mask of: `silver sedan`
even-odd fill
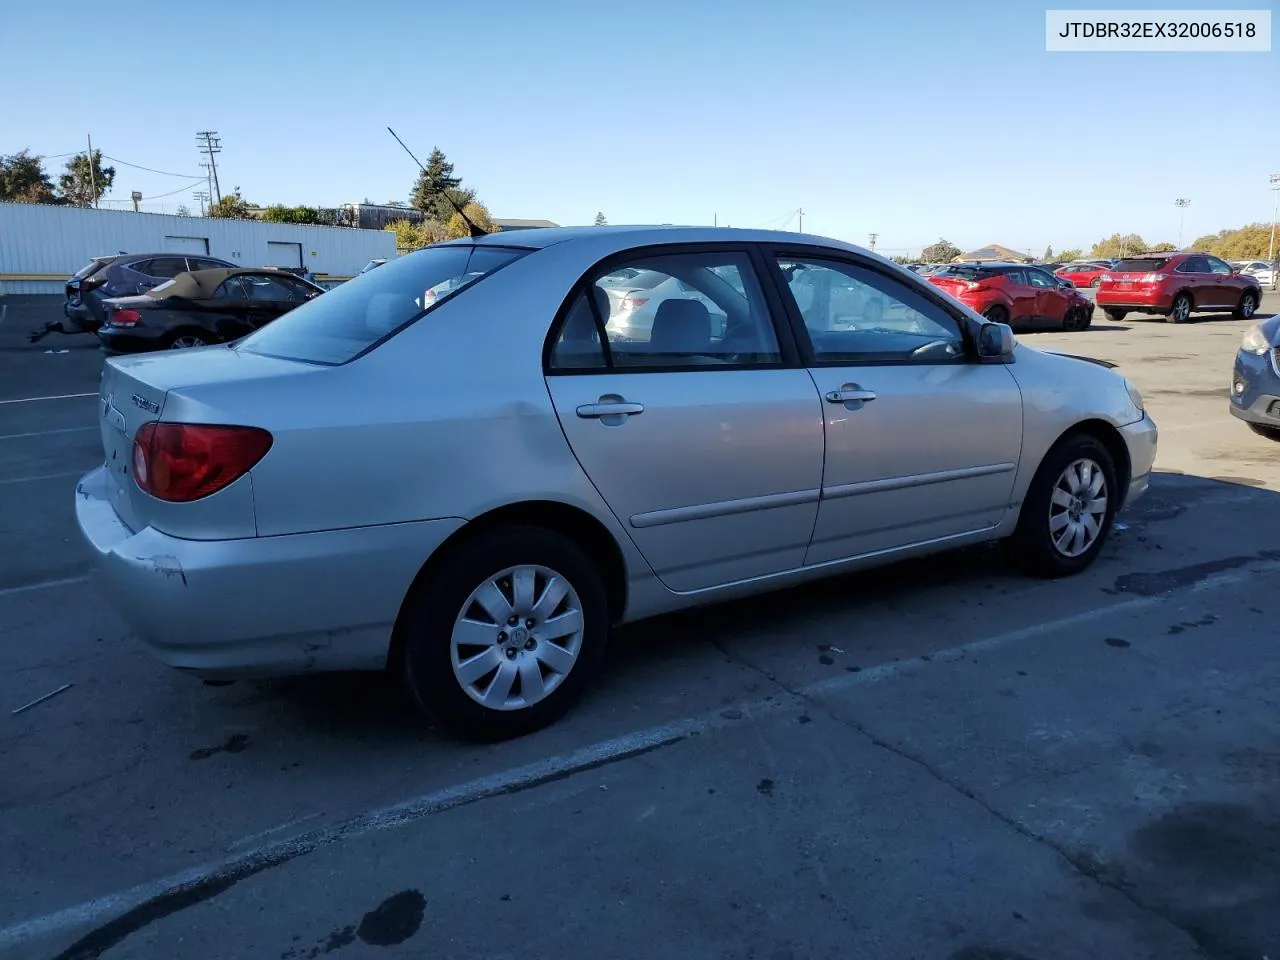
[[[1137,389],[1105,366],[1037,351],[890,261],[851,245],[802,235],[725,229],[593,227],[520,231],[440,244],[386,263],[231,345],[106,361],[99,398],[105,463],[78,483],[74,507],[115,605],[162,661],[205,678],[233,678],[336,669],[391,669],[401,674],[426,711],[452,730],[477,739],[515,736],[553,721],[588,687],[613,625],[967,544],[1007,539],[1028,574],[1062,577],[1086,569],[1100,553],[1118,510],[1146,491],[1157,437]],[[659,272],[699,293],[660,304],[645,341],[610,336],[614,302],[599,281],[624,269]],[[874,302],[877,316],[848,317],[849,310]]]

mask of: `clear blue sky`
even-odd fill
[[[221,183],[255,202],[324,205],[363,199],[406,199],[416,170],[384,129],[393,125],[421,158],[438,145],[496,216],[587,223],[599,209],[614,223],[780,224],[802,206],[805,230],[865,244],[872,230],[882,251],[916,250],[942,235],[966,249],[992,241],[1034,250],[1088,245],[1104,233],[1136,231],[1152,242],[1177,240],[1176,196],[1189,197],[1184,238],[1272,217],[1268,173],[1280,171],[1280,54],[1046,54],[1044,4],[1017,2],[971,4],[810,0],[650,0],[631,6],[579,0],[477,0],[449,5],[391,0],[360,4],[230,0],[199,8],[125,0],[97,8],[96,26],[70,27],[83,18],[83,2],[10,3],[4,13],[5,93],[0,98],[0,154],[27,148],[46,156],[82,149],[86,132],[108,156],[165,171],[200,175],[194,132],[213,128],[222,136]],[[118,165],[112,200],[168,193],[184,181]],[[172,213],[189,192],[149,203]]]

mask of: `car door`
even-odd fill
[[[1018,385],[1005,365],[977,361],[957,316],[936,297],[865,262],[783,248],[771,256],[806,363],[823,400],[826,452],[817,525],[805,563],[816,564],[960,538],[992,529],[1006,514],[1022,445],[1022,401]],[[819,279],[804,275],[824,271],[831,286],[848,285],[867,304],[879,298],[886,306],[877,321],[832,324],[821,303],[804,311],[790,295],[791,288]]]
[[[1035,314],[1039,319],[1057,324],[1062,321],[1071,297],[1059,284],[1056,278],[1044,271],[1028,267],[1024,271],[1030,286],[1035,292]]]
[[[242,275],[233,275],[221,282],[205,305],[207,309],[207,324],[212,327],[221,339],[229,341],[245,336],[256,328],[251,321],[251,306],[248,288]]]
[[[1029,321],[1037,315],[1037,291],[1029,282],[1025,271],[1020,268],[1002,272],[1004,289],[1011,302],[1010,323]]]
[[[802,567],[815,521],[822,475],[824,435],[820,401],[809,375],[801,368],[786,327],[780,331],[747,247],[694,247],[665,250],[614,263],[584,278],[564,311],[548,358],[546,383],[565,435],[585,473],[663,583],[674,591],[687,592]],[[616,332],[610,313],[621,308],[597,281],[623,265],[681,279],[718,306],[726,315],[726,330],[720,334],[701,298],[672,297],[658,307],[647,337],[640,341]]]
[[[1205,257],[1201,255],[1194,255],[1185,260],[1174,269],[1180,280],[1179,288],[1191,294],[1194,308],[1199,309],[1214,303],[1216,297],[1215,282]]]
[[[1239,300],[1241,291],[1233,269],[1228,263],[1216,257],[1204,256],[1212,282],[1212,299],[1205,304],[1226,309],[1234,309]]]

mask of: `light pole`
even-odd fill
[[[1177,198],[1174,202],[1176,207],[1180,209],[1179,220],[1179,229],[1177,246],[1180,251],[1183,245],[1183,228],[1185,213],[1185,208],[1188,207],[1191,201],[1186,198]]]
[[[1268,261],[1272,266],[1274,276],[1275,254],[1275,238],[1276,232],[1277,212],[1280,211],[1280,173],[1272,173],[1269,178],[1271,188],[1276,194],[1276,199],[1273,208],[1273,218],[1270,237]]]

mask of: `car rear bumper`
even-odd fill
[[[74,304],[69,300],[64,303],[64,314],[75,329],[81,332],[95,332],[102,323],[93,313],[84,300]]]
[[[1156,456],[1158,441],[1158,429],[1154,421],[1145,413],[1141,419],[1120,429],[1128,451],[1130,463],[1130,481],[1123,506],[1132,504],[1147,492]]]
[[[1240,350],[1237,354],[1233,370],[1229,409],[1232,415],[1247,422],[1280,428],[1280,376],[1277,372],[1271,351],[1261,356]]]
[[[159,660],[174,668],[217,679],[284,675],[326,670],[378,670],[386,666],[392,629],[409,587],[429,555],[465,521],[451,518],[305,534],[218,541],[178,540],[149,527],[135,532],[125,525],[110,503],[107,471],[101,467],[84,476],[76,488],[76,515],[81,532],[96,556],[95,572],[113,605]]]
[[[1169,313],[1172,306],[1172,299],[1158,291],[1147,292],[1132,290],[1116,290],[1099,287],[1095,297],[1095,302],[1098,307],[1105,309],[1123,309],[1151,313]]]
[[[165,347],[164,339],[168,331],[145,328],[126,328],[112,327],[103,325],[96,332],[104,352],[110,355],[118,355],[154,351]]]

